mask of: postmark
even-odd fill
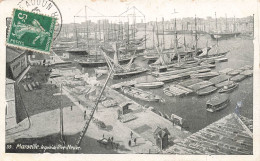
[[[13,13],[12,22],[9,30],[9,34],[7,40],[7,45],[16,47],[30,50],[43,53],[49,53],[50,51],[53,38],[55,25],[56,21],[56,18],[51,17],[34,13],[18,9],[14,9]]]
[[[55,41],[55,40],[59,34],[61,30],[62,26],[62,15],[60,11],[60,10],[56,4],[53,0],[20,0],[17,4],[17,8],[28,11],[40,14],[42,14],[56,18],[55,30],[54,32],[53,41]]]

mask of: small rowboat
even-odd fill
[[[165,84],[162,82],[156,81],[158,82],[147,82],[139,83],[135,84],[135,87],[140,88],[150,89],[159,88],[163,86]]]
[[[225,93],[233,91],[234,89],[238,87],[239,84],[237,83],[231,82],[231,83],[222,87],[219,91],[219,93]]]

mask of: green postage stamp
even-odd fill
[[[7,40],[7,45],[29,50],[38,52],[43,53],[49,53],[51,47],[56,20],[55,18],[30,12],[25,11],[17,9],[14,9],[11,26],[10,26],[9,30],[9,34]]]

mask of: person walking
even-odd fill
[[[132,130],[130,134],[131,138],[132,139],[133,134]]]
[[[131,146],[131,141],[130,139],[128,143],[129,147]]]
[[[136,146],[136,144],[137,138],[134,138],[134,142]]]
[[[73,107],[71,104],[71,110],[72,112]]]
[[[111,141],[113,142],[113,137],[112,135]]]
[[[84,121],[86,118],[86,111],[84,111]]]

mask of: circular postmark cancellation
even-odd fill
[[[53,41],[56,39],[60,32],[62,27],[62,16],[60,11],[56,4],[55,4],[53,0],[22,0],[17,4],[19,8],[25,10],[36,13],[41,14],[42,14],[56,18],[57,22],[56,20],[55,28],[54,32]]]

